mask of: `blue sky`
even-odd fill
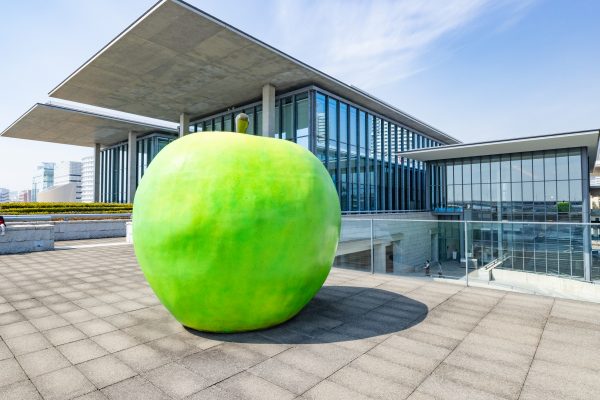
[[[600,2],[592,0],[455,0],[439,1],[393,0],[389,1],[315,0],[240,1],[220,0],[190,0],[194,5],[321,70],[361,88],[465,142],[594,128],[600,128],[600,27],[596,19],[600,13]],[[4,129],[37,101],[45,101],[50,90],[153,4],[153,0],[22,0],[3,2],[0,18],[0,87],[1,93],[0,130]],[[0,138],[0,186],[16,190],[29,188],[35,165],[42,161],[76,160],[92,152],[85,148]]]

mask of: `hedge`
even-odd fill
[[[19,202],[14,202],[10,203],[0,203],[0,215],[19,215],[42,214],[103,214],[126,213],[131,213],[132,209],[132,204],[113,203],[79,203],[75,202],[65,203],[43,203],[31,202],[27,203]]]

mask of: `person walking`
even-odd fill
[[[4,217],[0,215],[0,236],[4,236],[5,234],[6,225],[5,222]]]
[[[425,264],[425,269],[424,267],[425,272],[425,276],[430,276],[430,260],[427,260]]]

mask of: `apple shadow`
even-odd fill
[[[404,295],[381,289],[363,287],[341,286],[324,286],[310,302],[293,318],[279,325],[261,330],[237,333],[212,333],[199,331],[189,328],[184,328],[190,333],[197,336],[226,342],[249,343],[312,344],[323,343],[332,343],[374,338],[402,331],[420,323],[428,315],[428,308],[425,304]]]

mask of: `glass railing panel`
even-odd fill
[[[333,266],[336,267],[371,272],[371,225],[372,223],[370,219],[349,218],[344,217],[342,222],[340,238]]]
[[[374,272],[415,277],[432,277],[457,279],[464,278],[465,274],[463,253],[461,251],[463,239],[460,221],[440,221],[436,219],[426,220],[374,219],[374,246],[373,250]]]

